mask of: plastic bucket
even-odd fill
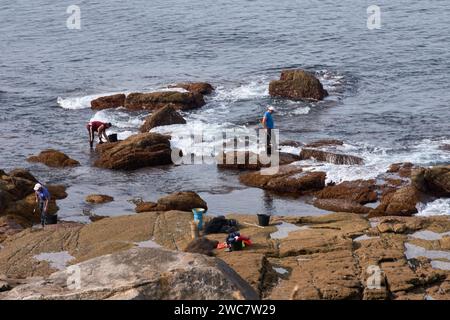
[[[112,142],[117,142],[118,140],[117,134],[110,134],[109,136],[108,134],[109,141]]]
[[[258,224],[261,226],[268,226],[270,221],[270,215],[262,214],[257,214],[258,220]]]
[[[194,221],[198,222],[198,229],[201,230],[202,230],[203,224],[203,216],[206,212],[207,211],[203,208],[193,208],[192,211],[194,215]]]
[[[46,215],[46,224],[49,225],[57,224],[57,218],[58,218],[57,214],[52,214],[54,215]]]

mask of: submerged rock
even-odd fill
[[[132,110],[156,110],[164,107],[168,104],[171,104],[175,109],[184,110],[188,110],[198,108],[205,104],[202,94],[189,92],[166,91],[162,92],[142,93],[132,93],[127,96],[125,102],[125,108]]]
[[[213,86],[211,84],[204,82],[188,82],[184,83],[176,83],[178,84],[167,86],[170,88],[182,88],[190,92],[198,94],[206,95],[210,94],[215,90]]]
[[[50,167],[58,167],[62,168],[67,167],[72,167],[80,165],[78,161],[71,158],[65,154],[59,151],[52,149],[48,149],[43,151],[37,156],[32,156],[27,159],[30,162],[39,162],[44,164]]]
[[[126,95],[124,94],[117,94],[113,95],[100,97],[91,101],[91,108],[94,110],[101,110],[105,109],[123,107],[125,104]]]
[[[158,199],[157,203],[149,202],[144,202],[137,204],[136,208],[136,212],[166,211],[174,210],[185,211],[191,212],[192,209],[197,208],[202,208],[206,210],[208,209],[207,204],[198,194],[192,191],[186,191],[182,192],[176,192],[163,197]]]
[[[321,100],[328,95],[327,91],[323,87],[319,80],[311,73],[301,70],[284,70],[281,74],[280,80],[271,81],[269,85],[269,92],[271,96],[286,98],[294,100],[305,100],[303,99]]]
[[[364,162],[362,158],[355,156],[335,153],[327,151],[321,150],[304,148],[300,153],[301,160],[314,159],[320,161],[327,162],[340,165],[362,165]]]
[[[140,132],[146,132],[150,131],[154,127],[170,125],[177,124],[186,124],[186,120],[177,112],[173,106],[167,105],[149,116],[145,120],[144,124],[140,128]]]
[[[257,293],[232,269],[219,259],[207,257],[203,255],[171,251],[153,248],[135,248],[130,250],[100,257],[80,263],[75,266],[79,271],[82,284],[77,288],[75,283],[73,288],[67,285],[72,273],[68,270],[57,272],[46,279],[19,286],[6,293],[2,299],[53,299],[76,300],[80,299],[137,300],[184,300],[251,299],[258,299]]]
[[[171,155],[171,151],[169,137],[167,136],[155,133],[142,133],[131,136],[125,140],[115,143],[108,143],[100,145],[96,149],[99,153],[99,159],[94,162],[95,166],[103,168],[118,170],[133,170],[145,167],[168,164],[172,164]]]
[[[112,202],[115,199],[112,197],[107,195],[95,194],[91,194],[93,195],[88,195],[85,200],[89,203],[101,204],[102,203]]]

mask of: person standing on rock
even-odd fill
[[[89,139],[90,147],[93,148],[94,137],[94,133],[97,132],[99,139],[99,144],[103,143],[102,139],[102,135],[105,139],[105,140],[109,142],[109,139],[106,133],[106,129],[110,128],[113,125],[110,123],[106,123],[99,121],[92,121],[87,124],[87,129],[89,133]]]
[[[47,212],[48,210],[48,206],[51,196],[47,188],[46,188],[42,185],[40,183],[36,183],[34,187],[35,194],[36,198],[36,203],[38,204],[41,214],[41,223],[42,227],[44,227],[46,223]]]
[[[274,128],[274,121],[272,115],[275,111],[275,107],[269,106],[263,117],[262,122],[263,125],[267,132],[266,148],[267,154],[267,155],[271,155],[272,147],[271,141],[272,135],[272,131]]]

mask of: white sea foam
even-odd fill
[[[315,171],[323,171],[327,173],[327,182],[336,182],[349,181],[361,179],[374,179],[379,175],[386,172],[392,163],[411,162],[417,165],[427,166],[431,163],[445,163],[448,159],[448,154],[438,148],[447,140],[433,141],[427,139],[420,142],[410,148],[403,150],[399,150],[375,147],[365,144],[354,145],[346,144],[336,147],[334,151],[341,153],[355,155],[364,159],[364,165],[338,165],[327,163],[319,163],[312,160],[301,161],[297,164],[307,165],[310,166],[308,170]]]
[[[416,215],[423,216],[444,215],[450,215],[450,198],[441,198],[425,204],[421,203],[417,206],[418,208],[418,214]]]
[[[226,88],[222,86],[218,86],[215,91],[215,95],[212,100],[221,101],[232,101],[247,100],[259,98],[268,97],[269,95],[268,86],[269,88],[269,79],[265,77],[261,77],[260,79],[253,80],[248,83],[242,84],[237,87],[233,88]]]
[[[130,128],[138,128],[144,123],[144,119],[145,115],[141,115],[137,116],[118,110],[105,109],[97,112],[94,115],[89,121],[94,121],[111,122],[114,127],[123,129]]]
[[[72,110],[80,109],[91,108],[91,101],[98,98],[103,96],[107,96],[122,93],[128,94],[132,91],[125,91],[121,92],[113,92],[96,94],[90,95],[70,97],[57,97],[57,104],[61,107],[65,109],[74,109]],[[164,92],[171,91],[184,92],[188,92],[182,88],[169,88],[165,87],[163,88],[149,88],[141,92]]]
[[[209,123],[197,120],[195,120],[184,124],[173,125],[157,127],[150,131],[154,132],[171,135],[171,147],[181,149],[185,155],[186,154],[192,153],[197,156],[216,156],[223,146],[223,133],[227,133],[227,138],[229,130],[233,130],[238,137],[244,137],[249,135],[253,131],[245,126],[234,126],[229,123]],[[250,145],[248,150],[255,152],[257,151],[257,145]],[[200,141],[192,140],[192,136],[200,137]],[[225,139],[225,142],[232,141],[229,139]]]
[[[115,94],[116,93],[105,93],[101,94],[89,95],[84,96],[72,97],[68,97],[64,98],[60,97],[57,98],[57,104],[63,108],[66,109],[72,109],[72,110],[89,108],[91,107],[90,102],[95,99],[104,96]]]

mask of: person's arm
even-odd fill
[[[262,122],[264,128],[267,129],[267,126],[266,115],[264,115]]]
[[[37,204],[39,200],[39,198],[37,192],[35,192],[35,198]]]
[[[46,199],[44,203],[44,209],[43,209],[45,213],[47,213],[49,201],[49,199]]]
[[[105,126],[102,126],[102,134],[106,141],[109,142],[110,142],[109,138],[106,133],[106,129]]]

